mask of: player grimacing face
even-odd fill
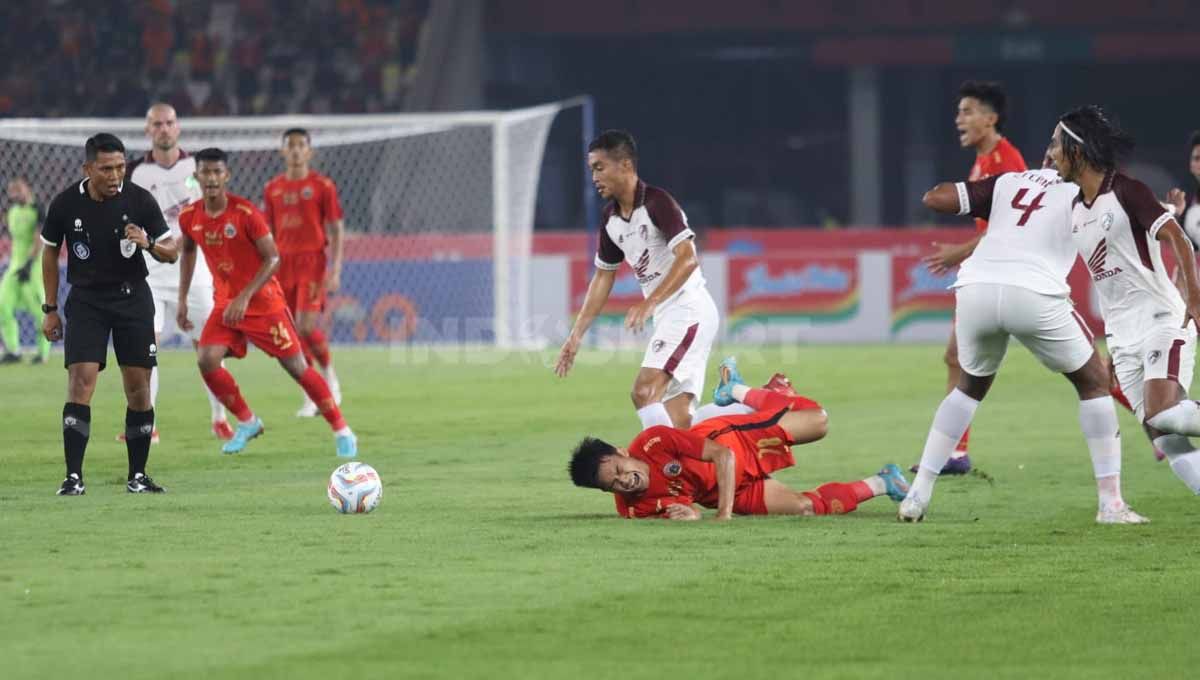
[[[177,145],[180,132],[175,111],[169,107],[155,107],[148,112],[145,130],[147,136],[151,139],[154,146],[159,150],[168,151]]]
[[[119,151],[109,152],[99,151],[94,161],[86,161],[83,166],[85,174],[103,198],[112,198],[119,193],[126,171],[125,153]]]
[[[998,118],[997,114],[988,105],[973,97],[963,97],[959,102],[955,122],[959,135],[960,144],[964,148],[976,146],[981,143],[989,131],[993,130]]]
[[[284,141],[281,149],[281,153],[288,167],[302,167],[307,166],[312,156],[312,148],[306,135],[299,134],[290,134]]]
[[[618,492],[627,494],[640,492],[646,490],[649,484],[648,467],[645,463],[636,459],[629,457],[627,451],[617,448],[617,454],[606,456],[597,468],[597,482],[601,490],[608,492]]]
[[[591,170],[593,184],[601,197],[607,200],[611,200],[616,189],[621,186],[628,180],[628,176],[634,172],[632,163],[628,158],[616,159],[605,150],[596,150],[588,153],[588,163]]]
[[[230,173],[225,162],[205,160],[198,163],[195,173],[196,179],[200,184],[205,198],[216,198],[224,195],[230,177]]]

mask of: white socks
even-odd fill
[[[1106,396],[1100,398],[1081,400],[1079,406],[1079,423],[1091,456],[1096,481],[1100,507],[1105,508],[1122,507],[1124,503],[1120,490],[1121,452],[1121,443],[1117,418],[1112,397]]]
[[[637,414],[642,424],[642,429],[644,430],[657,425],[664,425],[668,427],[675,427],[664,405],[660,402],[656,402],[637,410]]]
[[[1200,436],[1200,405],[1195,401],[1188,399],[1184,399],[1173,406],[1146,420],[1146,424],[1159,431],[1188,436]]]
[[[1177,434],[1167,434],[1154,439],[1154,445],[1167,456],[1171,469],[1180,480],[1195,494],[1200,495],[1200,451],[1197,451],[1188,438]]]
[[[151,367],[151,372],[149,381],[150,397],[151,409],[157,404],[157,396],[159,389],[159,370],[157,366]]]
[[[926,502],[931,498],[933,486],[960,439],[969,426],[980,403],[969,397],[956,388],[942,401],[935,414],[920,461],[918,473],[912,485],[910,492]]]
[[[752,408],[740,403],[736,403],[725,406],[720,406],[711,403],[702,406],[697,409],[692,421],[693,426],[711,418],[723,416],[748,414],[755,412]]]

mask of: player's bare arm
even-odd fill
[[[1189,321],[1194,322],[1200,331],[1200,284],[1198,280],[1194,252],[1190,242],[1177,222],[1171,219],[1157,231],[1157,240],[1164,241],[1169,245],[1178,265],[1178,272],[1181,278],[1181,288],[1184,293],[1187,315],[1184,323],[1185,327]]]
[[[175,263],[178,258],[178,248],[174,237],[168,234],[151,244],[148,236],[144,229],[135,224],[130,223],[125,225],[125,237],[134,243],[140,248],[147,251],[151,257],[160,262]]]
[[[732,513],[736,487],[736,474],[734,454],[731,449],[712,440],[706,439],[702,453],[702,459],[715,465],[718,488],[718,505],[715,520],[728,520],[732,518]]]
[[[971,255],[982,239],[984,233],[978,233],[969,241],[960,244],[932,243],[936,251],[922,260],[934,274],[942,274],[959,265]],[[943,214],[958,214],[961,210],[959,197],[955,183],[942,182],[926,193],[922,200],[925,207]]]
[[[329,223],[328,233],[330,240],[332,265],[326,277],[325,286],[328,292],[337,292],[340,287],[340,279],[343,261],[345,224],[342,218]]]
[[[250,300],[271,278],[279,268],[279,255],[273,237],[268,234],[254,241],[256,249],[262,260],[260,267],[247,287],[239,293],[227,306],[223,315],[224,322],[229,325],[235,325],[243,319]]]
[[[662,282],[651,295],[631,308],[626,316],[625,327],[640,333],[646,322],[653,314],[655,308],[678,291],[699,266],[699,259],[692,239],[686,239],[673,248],[674,260]]]
[[[18,281],[24,282],[28,281],[31,275],[33,264],[40,255],[42,244],[42,240],[36,238],[31,241],[29,252],[24,264],[17,272]]]
[[[45,244],[42,253],[42,272],[45,295],[45,306],[50,307],[57,307],[57,299],[59,288],[59,258],[60,246]],[[46,312],[43,321],[42,328],[44,336],[51,341],[59,341],[62,337],[62,322],[57,310]]]
[[[555,371],[559,377],[565,377],[571,368],[583,337],[607,301],[614,285],[616,271],[597,268],[589,285],[582,308],[573,325],[571,332],[561,348]]]
[[[187,331],[192,330],[193,324],[188,317],[188,308],[187,301],[191,283],[193,278],[198,248],[195,242],[191,238],[183,236],[179,261],[180,279],[178,290],[177,314],[176,322],[180,329]]]

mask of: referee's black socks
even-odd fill
[[[82,466],[86,448],[90,434],[90,420],[91,410],[89,405],[67,402],[63,409],[63,431],[64,453],[67,471],[67,475],[76,474],[82,480]]]
[[[135,474],[140,473],[144,474],[150,449],[155,415],[153,407],[146,411],[137,411],[126,409],[126,440],[128,459],[128,479],[132,480]]]

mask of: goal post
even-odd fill
[[[182,118],[180,147],[190,152],[215,145],[230,153],[231,191],[261,204],[265,183],[284,169],[279,153],[282,131],[296,126],[309,130],[314,148],[313,168],[334,180],[339,189],[347,231],[342,290],[331,296],[325,318],[335,342],[467,342],[519,348],[538,341],[530,306],[533,227],[542,163],[551,127],[564,111],[591,120],[591,99],[583,97],[516,110],[441,113]],[[142,118],[0,119],[0,176],[26,176],[43,206],[57,193],[81,177],[85,138],[102,131],[119,135],[132,159],[150,150]],[[584,125],[584,138],[593,133]]]

